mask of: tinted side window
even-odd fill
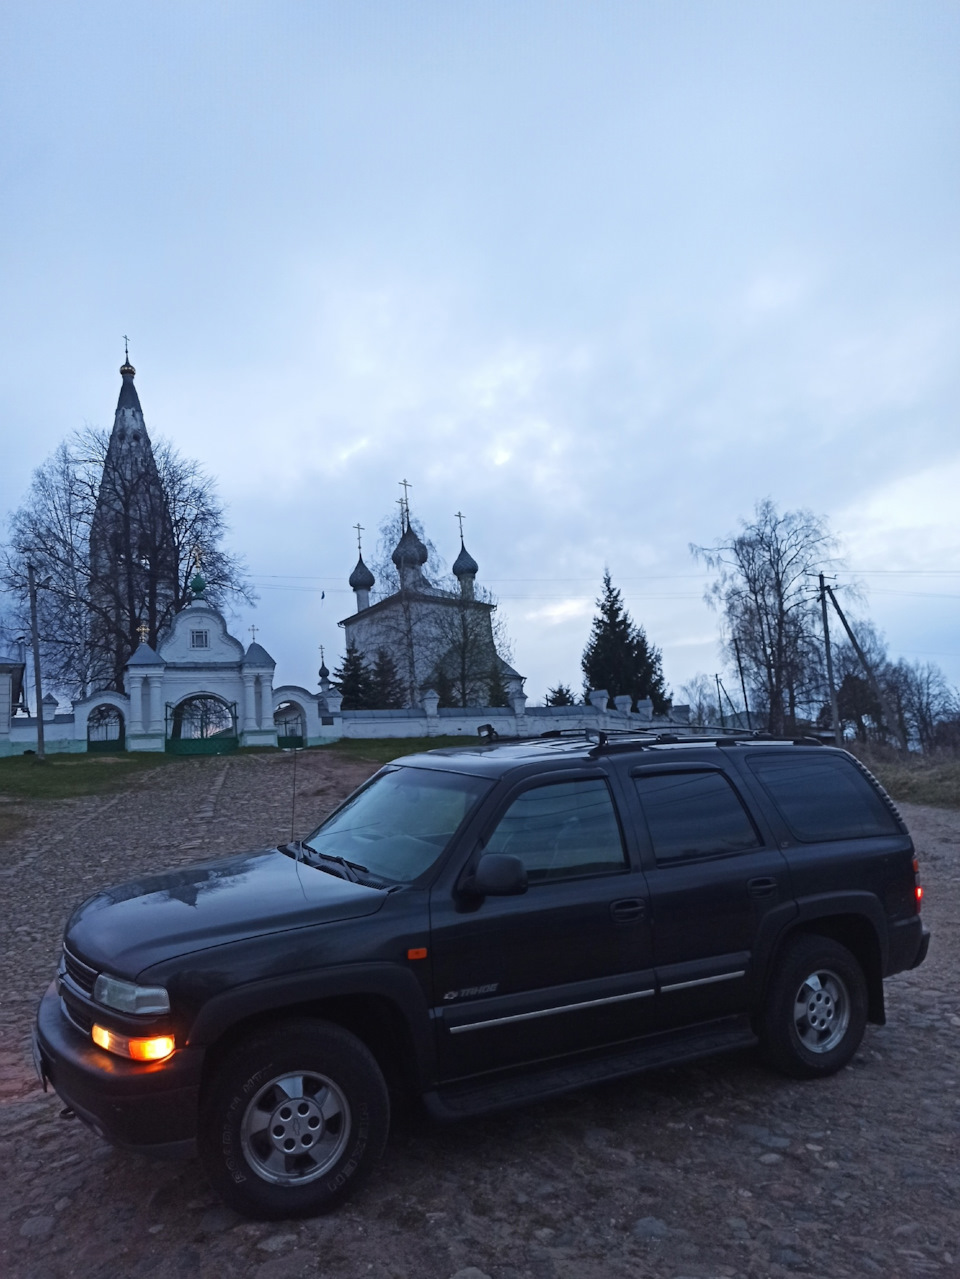
[[[530,882],[623,870],[626,864],[619,826],[607,784],[600,778],[550,784],[524,792],[509,807],[486,844],[486,852],[517,855],[524,862]]]
[[[811,842],[894,834],[899,833],[895,820],[881,798],[853,763],[840,756],[812,755],[804,751],[796,756],[754,755],[748,757],[749,766],[779,809],[789,829],[799,842]]]
[[[731,853],[756,848],[761,844],[757,831],[732,786],[722,773],[712,772],[644,773],[633,778],[646,818],[656,859],[660,863]]]

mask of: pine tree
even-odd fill
[[[404,703],[404,688],[397,671],[396,664],[388,652],[382,648],[378,650],[376,660],[370,674],[370,684],[369,695],[371,707],[375,709],[400,709]]]
[[[347,710],[371,709],[372,675],[361,653],[354,647],[349,647],[338,669],[334,671],[331,682],[342,696],[342,709]]]
[[[633,700],[651,698],[655,713],[664,713],[668,707],[662,672],[660,650],[648,642],[642,627],[635,624],[623,604],[619,590],[613,587],[609,571],[604,572],[602,596],[597,600],[598,614],[594,619],[590,638],[583,654],[581,664],[585,681],[585,693],[598,689],[606,689],[611,697],[629,694]]]
[[[570,687],[560,683],[556,687],[548,690],[545,700],[545,705],[549,707],[558,707],[571,706],[575,705],[575,698]]]

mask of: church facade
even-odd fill
[[[420,704],[424,696],[436,694],[444,707],[504,706],[523,692],[523,677],[498,653],[493,630],[494,603],[478,596],[476,585],[478,566],[462,542],[452,570],[459,587],[451,591],[433,583],[425,573],[429,552],[412,526],[406,501],[401,508],[401,535],[391,557],[396,570],[396,588],[371,603],[371,594],[377,582],[360,555],[348,582],[356,597],[356,612],[341,621],[347,649],[356,651],[371,668],[382,653],[388,656],[397,673],[409,708]]]

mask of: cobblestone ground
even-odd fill
[[[157,868],[284,839],[290,835],[292,756],[250,756],[186,761],[160,768],[121,795],[62,801],[38,808],[20,834],[0,846],[0,914],[4,939],[0,964],[0,1273],[8,1279],[254,1276],[258,1279],[365,1276],[428,1279],[765,1279],[776,1276],[960,1276],[960,1186],[958,1109],[960,1068],[960,814],[916,807],[905,808],[921,854],[933,945],[926,965],[887,983],[888,1025],[870,1028],[854,1064],[824,1083],[794,1083],[767,1073],[749,1052],[622,1082],[511,1114],[443,1129],[409,1116],[396,1127],[381,1167],[358,1196],[333,1215],[305,1222],[250,1224],[218,1205],[195,1162],[164,1163],[110,1149],[77,1121],[62,1120],[57,1097],[39,1092],[30,1064],[29,1031],[37,999],[54,971],[63,923],[76,901],[105,883]],[[297,830],[302,831],[371,770],[321,753],[298,756]]]

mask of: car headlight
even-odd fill
[[[102,974],[97,977],[93,991],[94,999],[105,1006],[128,1014],[164,1014],[170,1011],[169,995],[164,987],[141,986]]]

